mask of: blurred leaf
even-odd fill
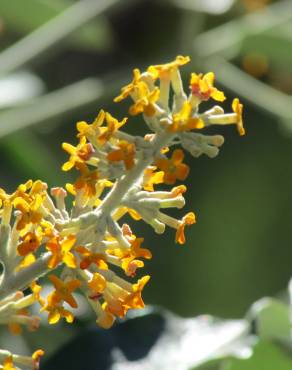
[[[257,334],[261,339],[268,340],[290,340],[291,325],[289,317],[289,306],[281,301],[271,298],[264,298],[253,304],[251,308],[249,313],[249,317],[255,320]]]
[[[108,331],[97,329],[85,333],[80,337],[69,343],[52,358],[43,369],[49,369],[54,363],[54,369],[71,370],[82,368],[80,354],[86,359],[86,370],[94,369],[129,370],[135,368],[135,370],[165,370],[176,369],[187,370],[191,367],[200,365],[216,357],[232,353],[240,348],[246,347],[246,341],[248,334],[248,323],[243,320],[218,320],[208,316],[184,319],[164,311],[152,311],[154,312],[129,319],[117,325]],[[79,349],[76,353],[73,348]]]
[[[292,62],[291,44],[292,38],[285,37],[285,38],[278,34],[277,29],[269,32],[261,35],[252,35],[247,37],[243,40],[241,49],[241,53],[246,54],[254,52],[265,55],[270,61],[279,65],[280,66],[290,64],[291,66]]]
[[[209,0],[170,0],[173,4],[180,8],[191,11],[200,12],[204,12],[212,14],[221,14],[226,12],[231,8],[234,3],[234,0],[215,0],[217,1]]]
[[[70,0],[29,0],[25,1],[21,0],[0,1],[0,13],[2,18],[5,22],[7,28],[12,28],[16,31],[22,34],[26,34],[31,32],[56,16],[73,4],[74,2]],[[99,16],[95,22],[91,22],[80,28],[76,34],[72,35],[68,41],[72,41],[73,45],[79,48],[102,49],[110,47],[113,41],[110,24],[105,17]],[[23,16],[23,14],[29,14],[29,16]]]
[[[292,370],[292,356],[283,349],[280,346],[267,341],[261,341],[255,346],[253,354],[249,359],[232,359],[229,364],[225,366],[222,370]]]
[[[15,169],[23,176],[28,176],[34,178],[40,178],[44,181],[53,184],[63,182],[64,178],[58,169],[59,169],[59,163],[54,158],[50,149],[43,144],[33,132],[26,130],[20,135],[12,135],[2,141],[2,146],[7,154],[13,161]],[[56,171],[53,171],[55,167]]]

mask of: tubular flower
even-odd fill
[[[114,102],[119,102],[123,100],[128,97],[128,96],[141,88],[145,88],[145,82],[141,81],[141,74],[139,69],[137,68],[133,70],[133,78],[132,82],[121,89],[121,94],[114,99]]]
[[[80,263],[80,268],[83,269],[87,269],[91,264],[95,264],[98,267],[102,269],[108,269],[108,264],[104,261],[106,260],[105,256],[101,253],[95,253],[91,252],[91,250],[85,247],[80,246],[75,248],[76,252],[78,252],[82,257],[82,259]]]
[[[131,242],[131,248],[127,250],[119,249],[113,250],[112,254],[116,256],[121,258],[121,266],[125,272],[127,276],[134,277],[136,273],[136,269],[144,266],[144,263],[142,261],[135,259],[141,257],[147,259],[151,259],[152,257],[150,250],[141,247],[141,245],[144,240],[143,238],[132,238]]]
[[[225,96],[223,92],[214,87],[214,84],[215,76],[213,72],[210,72],[206,74],[205,75],[192,73],[190,82],[190,86],[192,94],[193,95],[197,97],[202,101],[209,100],[210,97],[217,101],[221,102],[225,100]]]
[[[48,323],[52,325],[58,323],[61,318],[63,318],[65,319],[67,323],[72,323],[74,320],[74,316],[70,311],[65,309],[61,306],[55,305],[49,303],[41,310],[44,311],[44,310],[48,312]]]
[[[94,152],[93,146],[89,143],[86,143],[86,138],[85,136],[81,136],[79,144],[75,147],[70,144],[66,143],[63,143],[62,147],[66,152],[70,154],[70,157],[68,161],[62,166],[63,171],[68,171],[78,164],[82,164],[86,161],[90,159],[90,158]]]
[[[98,273],[94,273],[90,281],[88,281],[88,286],[91,292],[90,299],[96,299],[100,298],[106,287],[106,280],[102,275]]]
[[[240,102],[238,98],[235,98],[232,103],[232,109],[235,114],[236,112],[237,118],[237,127],[238,131],[241,136],[245,135],[245,130],[243,126],[242,114],[243,110],[243,106]]]
[[[129,108],[129,113],[134,116],[139,114],[140,113],[144,113],[146,117],[151,117],[155,115],[156,111],[155,104],[159,98],[160,94],[160,90],[156,87],[151,93],[145,84],[145,88],[140,88],[138,93],[137,94],[137,99],[135,103]]]
[[[71,280],[67,282],[64,282],[55,275],[50,275],[49,278],[52,283],[53,283],[55,290],[48,298],[48,300],[52,306],[56,306],[62,302],[63,301],[67,302],[72,308],[76,308],[78,307],[77,303],[72,294],[76,289],[80,287],[81,283],[78,279]]]
[[[146,168],[144,172],[143,182],[143,186],[145,190],[153,192],[155,190],[154,189],[153,185],[157,184],[161,184],[163,183],[164,173],[163,171],[159,171],[155,172],[155,171],[157,167],[155,166],[150,166]]]
[[[4,360],[3,365],[3,370],[18,370],[14,367],[13,360],[12,356],[9,356]]]
[[[25,256],[31,253],[36,251],[40,246],[41,244],[42,236],[35,232],[28,232],[22,237],[23,241],[18,245],[17,250],[19,255],[21,256]]]
[[[182,150],[178,149],[176,149],[172,154],[172,155],[170,159],[166,159],[162,158],[156,160],[156,164],[158,168],[164,171],[164,183],[167,184],[173,184],[175,183],[177,179],[182,181],[185,180],[189,173],[189,168],[186,164],[182,163],[182,162],[184,158],[184,154]]]
[[[186,64],[190,62],[190,59],[187,55],[186,57],[182,56],[177,56],[175,60],[169,63],[158,65],[156,65],[148,67],[147,72],[151,74],[154,79],[161,78],[165,78],[165,76],[168,76],[170,71]]]
[[[136,149],[135,151],[135,145],[127,142],[128,141],[121,141],[118,145],[119,149],[115,150],[111,152],[107,155],[107,159],[111,162],[116,162],[123,161],[126,169],[129,170],[134,166],[134,161]]]
[[[29,203],[27,201],[20,197],[15,198],[13,204],[14,202],[14,207],[21,212],[21,216],[18,222],[17,223],[17,230],[21,230],[26,228],[29,224],[36,224],[40,223],[43,217],[43,214],[41,209],[43,201],[42,197],[38,194],[37,194],[33,200]]]
[[[127,118],[125,118],[121,121],[119,121],[113,117],[110,113],[105,113],[106,123],[107,121],[107,127],[101,127],[100,129],[100,133],[97,137],[96,140],[102,145],[103,145],[108,141],[109,141],[114,134],[127,122]]]
[[[64,262],[67,267],[72,268],[77,268],[77,263],[76,259],[74,255],[71,251],[76,241],[76,237],[74,235],[70,235],[61,241],[59,237],[55,237],[48,241],[46,245],[46,249],[52,253],[52,255],[48,262],[48,267],[52,269],[56,267],[60,262]]]
[[[92,124],[88,124],[84,121],[77,122],[76,126],[78,131],[77,137],[80,138],[85,137],[89,139],[91,139],[95,137],[98,132],[99,128],[103,123],[105,118],[105,111],[101,110],[97,116]]]
[[[185,226],[188,226],[194,224],[196,221],[195,214],[192,212],[190,212],[185,215],[179,223],[179,225],[176,234],[176,242],[180,244],[184,244],[186,240],[185,241],[185,236],[184,232]]]
[[[172,123],[167,129],[171,132],[178,132],[189,131],[195,129],[200,129],[204,127],[204,121],[200,118],[196,117],[192,117],[192,108],[191,104],[187,100],[183,105],[181,110],[177,113],[173,114],[173,118]]]

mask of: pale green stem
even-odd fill
[[[67,112],[71,112],[97,100],[102,96],[104,88],[100,81],[98,79],[88,78],[43,96],[35,99],[23,106],[16,107],[12,110],[6,111],[0,114],[0,137],[10,134],[17,130],[22,129],[31,125],[61,116]]]

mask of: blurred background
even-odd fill
[[[292,49],[292,0],[241,0],[1,0],[0,5],[0,150],[1,155],[0,186],[11,192],[21,181],[40,178],[51,186],[62,185],[74,179],[71,173],[62,173],[60,167],[67,157],[60,147],[63,141],[76,143],[75,123],[79,120],[92,121],[101,107],[120,119],[127,115],[128,103],[114,104],[113,99],[131,78],[134,66],[143,69],[149,65],[168,62],[179,54],[191,56],[192,62],[182,69],[185,86],[190,72],[216,72],[217,86],[225,91],[228,98],[223,108],[229,109],[233,98],[237,95],[244,103],[244,120],[247,133],[245,137],[239,137],[234,127],[216,128],[227,139],[218,157],[214,159],[186,157],[192,169],[187,184],[186,206],[183,211],[172,213],[179,218],[189,210],[197,214],[198,223],[187,230],[187,243],[183,246],[174,245],[174,230],[167,230],[163,237],[156,235],[150,227],[130,221],[134,233],[145,238],[145,247],[152,249],[153,257],[144,270],[151,274],[152,279],[144,294],[146,304],[161,305],[182,316],[191,316],[206,313],[222,317],[242,317],[253,302],[263,296],[275,296],[285,289],[292,274],[291,221],[292,205]],[[131,119],[126,129],[137,134],[146,132],[141,119]]]

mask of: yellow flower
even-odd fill
[[[111,328],[115,320],[115,319],[114,315],[107,311],[106,311],[104,307],[100,309],[99,315],[96,321],[97,325],[103,328],[103,329],[107,329]]]
[[[63,149],[70,154],[70,157],[68,161],[63,164],[62,169],[64,171],[68,171],[78,164],[82,164],[88,160],[89,160],[93,153],[94,153],[94,149],[91,143],[86,143],[86,138],[85,136],[81,136],[79,144],[75,147],[72,145],[67,143],[63,143],[62,146]]]
[[[40,360],[43,355],[44,357],[45,352],[43,350],[39,349],[37,350],[33,353],[31,357],[33,361],[34,365],[34,370],[38,370],[39,368]]]
[[[132,82],[121,89],[121,94],[114,99],[114,102],[119,102],[123,100],[133,93],[138,89],[147,87],[146,83],[142,81],[141,80],[141,75],[140,70],[136,68],[136,69],[133,70],[133,78]]]
[[[55,289],[48,297],[49,306],[55,307],[57,306],[63,301],[67,302],[71,307],[76,308],[78,307],[77,303],[72,294],[81,284],[81,282],[77,279],[71,280],[67,282],[64,282],[56,276],[55,275],[51,275],[50,274],[49,279],[53,284]]]
[[[74,321],[74,317],[72,313],[68,310],[65,309],[61,306],[56,306],[46,305],[43,310],[47,311],[49,313],[48,316],[48,320],[49,324],[57,324],[60,319],[61,318],[65,318],[65,319],[67,323],[71,323]]]
[[[200,129],[204,127],[204,123],[202,119],[194,117],[191,117],[192,109],[190,102],[186,101],[183,105],[181,109],[178,113],[173,114],[172,120],[172,124],[168,127],[168,131],[171,132],[176,132],[189,131],[195,129]]]
[[[13,361],[13,357],[11,356],[9,356],[4,360],[3,365],[3,370],[17,370],[14,366]]]
[[[129,113],[134,116],[139,114],[140,113],[144,113],[146,117],[151,117],[155,115],[156,111],[155,104],[159,98],[160,94],[160,91],[157,87],[151,91],[150,92],[146,84],[145,87],[138,90],[136,102],[132,105],[131,106],[129,110]]]
[[[94,138],[98,131],[100,126],[103,124],[105,117],[105,112],[101,109],[98,115],[92,124],[88,124],[84,121],[77,122],[76,126],[78,131],[77,137],[82,138],[80,137],[84,136],[90,139]]]
[[[184,244],[186,240],[185,239],[184,230],[186,225],[188,226],[194,224],[196,221],[195,215],[193,212],[189,212],[191,213],[186,214],[181,221],[176,233],[176,242],[180,244]]]
[[[177,56],[175,60],[169,63],[158,65],[156,65],[148,67],[147,72],[150,73],[153,78],[153,79],[162,78],[168,77],[170,72],[175,69],[181,66],[186,64],[190,61],[190,57],[186,56]]]
[[[66,184],[66,188],[71,194],[76,195],[77,190],[83,190],[83,196],[87,198],[90,198],[96,195],[96,187],[99,177],[98,171],[96,170],[90,171],[87,165],[85,164],[82,164],[78,165],[78,170],[79,170],[81,174],[78,178],[74,185],[70,184]]]
[[[55,237],[48,241],[46,245],[46,249],[50,251],[52,255],[48,262],[48,268],[55,268],[60,262],[64,262],[68,267],[72,268],[76,268],[77,264],[76,259],[72,252],[70,252],[76,241],[76,236],[70,234],[67,238],[61,241],[59,236]]]
[[[42,289],[42,287],[35,282],[37,281],[33,281],[30,285],[30,289],[31,289],[33,294],[36,301],[38,301],[41,306],[44,306],[45,302],[43,298],[41,297],[40,293]]]
[[[243,110],[243,106],[240,102],[238,98],[235,98],[232,103],[232,109],[235,114],[236,112],[237,118],[237,129],[239,133],[241,136],[245,135],[245,130],[243,126],[242,114]]]
[[[127,122],[127,118],[125,118],[121,121],[119,121],[113,117],[110,113],[106,113],[105,116],[107,124],[107,127],[100,127],[100,133],[96,138],[98,142],[102,145],[104,145],[115,133],[115,132]]]
[[[17,230],[21,230],[25,228],[28,224],[32,223],[33,224],[37,224],[41,221],[43,216],[41,210],[43,200],[41,195],[37,194],[31,202],[29,204],[27,201],[20,197],[15,198],[13,203],[14,207],[20,211],[21,212],[21,216],[18,222],[17,223]]]
[[[205,75],[192,73],[191,77],[190,86],[192,94],[197,97],[201,100],[205,101],[209,99],[210,97],[217,101],[221,102],[225,100],[225,96],[223,92],[214,87],[214,84],[215,76],[213,72],[210,72],[206,74]]]
[[[148,191],[154,191],[154,189],[153,185],[155,184],[159,184],[163,183],[164,173],[163,171],[159,171],[155,172],[155,171],[157,167],[155,166],[150,166],[146,168],[144,172],[143,183],[143,188]]]
[[[133,167],[135,162],[134,161],[136,151],[135,149],[135,145],[131,143],[126,142],[128,141],[121,140],[118,145],[119,149],[115,150],[111,152],[107,155],[107,159],[112,162],[116,162],[123,161],[127,170],[129,170]]]
[[[174,184],[177,179],[184,181],[188,175],[189,171],[189,167],[186,164],[182,163],[182,162],[184,158],[184,154],[182,150],[181,149],[177,149],[172,153],[172,157],[170,159],[166,159],[162,158],[156,160],[156,164],[158,168],[164,171],[164,178],[163,180],[165,184]]]

